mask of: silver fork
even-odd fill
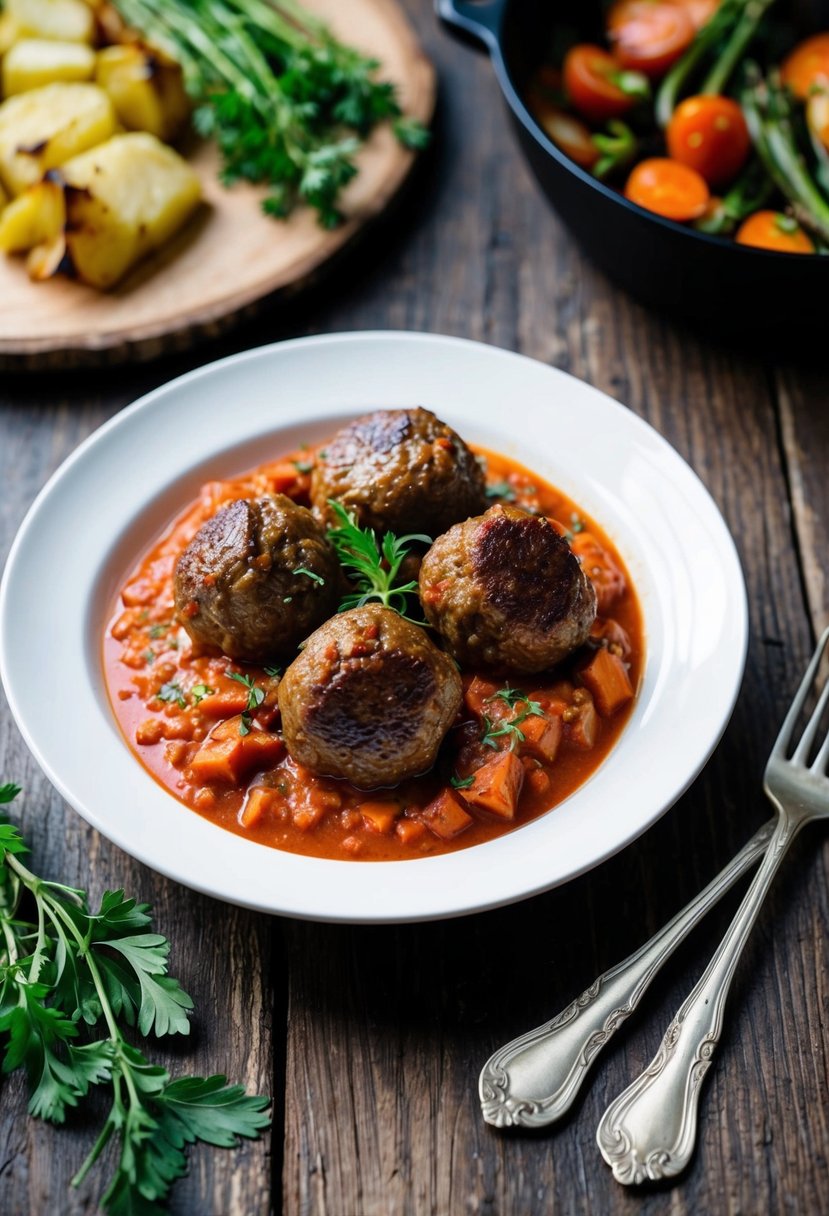
[[[701,979],[673,1019],[651,1064],[607,1109],[597,1129],[597,1144],[618,1181],[628,1185],[675,1176],[685,1168],[692,1154],[696,1138],[700,1086],[710,1064],[722,1030],[725,1003],[739,958],[773,879],[792,841],[808,821],[829,817],[829,736],[824,738],[811,765],[806,764],[816,742],[821,717],[829,701],[829,681],[824,685],[815,709],[790,759],[786,759],[798,720],[804,708],[829,640],[829,628],[822,636],[772,750],[764,775],[764,790],[777,811],[777,823],[764,858],[731,925]]]

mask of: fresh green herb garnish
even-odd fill
[[[191,687],[190,692],[193,699],[194,706],[198,706],[203,699],[216,691],[202,682]]]
[[[152,649],[148,649],[143,652],[142,656],[147,665],[151,665],[154,661],[156,656],[154,651]]]
[[[155,624],[150,627],[149,632],[150,639],[156,640],[164,636],[168,632],[170,627],[169,623],[163,624]]]
[[[496,750],[498,746],[496,742],[498,738],[509,738],[510,750],[514,750],[517,745],[525,741],[525,734],[520,728],[522,723],[532,716],[545,716],[540,703],[529,699],[519,690],[506,687],[493,695],[489,700],[501,699],[512,708],[523,706],[510,721],[496,723],[488,715],[483,716],[484,729],[481,740],[483,744]]]
[[[264,184],[269,190],[262,207],[269,216],[285,217],[301,202],[315,208],[322,226],[332,228],[342,220],[338,202],[341,191],[357,172],[355,157],[369,133],[381,122],[390,120],[398,140],[408,148],[422,148],[430,137],[421,124],[403,117],[393,84],[375,79],[378,62],[339,42],[325,25],[295,0],[114,0],[125,22],[181,64],[185,86],[196,104],[192,120],[200,136],[215,139],[224,161],[222,180],[226,185],[241,180]]]
[[[307,568],[303,567],[294,568],[293,575],[304,575],[316,583],[321,586],[325,584],[325,578]]]
[[[286,596],[284,597],[283,598],[283,603],[287,604],[292,602],[293,597],[291,596]]]
[[[583,531],[585,527],[584,523],[578,514],[574,512],[571,515],[571,523],[570,530],[573,535],[577,534]]]
[[[485,492],[487,498],[503,500],[509,502],[514,502],[516,498],[515,492],[511,485],[505,481],[500,481],[489,484],[486,488]]]
[[[272,678],[279,677],[282,673],[282,668],[275,666],[265,666],[263,669],[268,676]]]
[[[410,534],[398,538],[392,532],[385,532],[379,546],[374,529],[359,527],[355,516],[348,512],[337,502],[329,499],[328,503],[339,523],[337,527],[329,528],[327,535],[334,546],[341,564],[356,585],[356,591],[345,596],[338,607],[341,612],[376,600],[400,614],[405,619],[421,626],[424,622],[406,615],[407,596],[417,591],[417,582],[413,580],[395,586],[402,564],[412,543],[432,544],[431,538],[423,534]]]
[[[462,778],[455,775],[450,776],[450,785],[456,789],[461,789],[468,788],[473,784],[474,778],[472,775]]]
[[[292,462],[297,471],[301,474],[308,474],[314,469],[314,463],[311,461],[296,460]]]
[[[105,891],[98,911],[91,911],[86,892],[37,877],[20,859],[28,850],[15,825],[0,821],[0,1040],[4,1046],[3,1072],[24,1068],[29,1081],[31,1114],[61,1125],[68,1111],[80,1104],[94,1085],[108,1088],[112,1104],[94,1145],[72,1182],[79,1186],[113,1137],[118,1145],[116,1169],[100,1202],[108,1216],[158,1212],[173,1183],[187,1171],[186,1148],[198,1140],[220,1147],[235,1147],[241,1137],[255,1139],[269,1123],[267,1097],[247,1095],[242,1086],[227,1086],[225,1076],[172,1078],[165,1068],[153,1064],[124,1035],[123,1026],[134,1027],[141,1036],[187,1034],[193,1001],[168,972],[169,942],[152,930],[148,906],[126,898],[123,891]],[[9,803],[20,790],[15,784],[0,785],[0,803]],[[24,897],[34,905],[36,916],[29,920],[20,909]]]
[[[159,700],[170,703],[176,703],[182,709],[186,708],[187,704],[186,694],[177,681],[168,681],[162,685],[155,695]]]
[[[250,733],[251,725],[251,716],[261,705],[265,698],[265,691],[256,684],[252,676],[238,673],[226,669],[225,674],[228,678],[244,686],[248,692],[246,708],[242,713],[239,728],[239,735],[244,736]]]

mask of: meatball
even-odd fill
[[[339,431],[320,454],[312,476],[311,497],[317,515],[330,521],[329,498],[337,501],[354,514],[361,525],[399,534],[417,532],[437,536],[455,523],[483,510],[486,506],[484,473],[477,459],[459,436],[427,409],[382,410],[361,417]]]
[[[433,765],[437,751],[461,704],[462,688],[459,674],[451,660],[436,647],[423,630],[380,604],[370,603],[333,617],[311,636],[280,682],[278,695],[283,735],[288,751],[295,760],[317,773],[346,779],[364,789],[388,786],[426,771]]]
[[[428,621],[439,631],[449,651],[462,665],[528,674],[543,671],[558,663],[586,640],[596,613],[596,592],[567,543],[545,517],[533,516],[517,508],[498,504],[480,516],[457,525],[436,540],[423,559],[419,579],[421,599]]]
[[[178,559],[173,580],[177,615],[194,642],[202,646],[217,647],[233,659],[258,663],[291,656],[303,639],[336,610],[339,594],[339,567],[336,554],[310,511],[281,494],[228,503],[203,525]]]

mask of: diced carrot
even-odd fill
[[[603,647],[596,651],[590,660],[579,672],[581,679],[592,695],[598,712],[604,717],[610,717],[633,697],[633,690],[627,669],[620,657]]]
[[[551,784],[551,779],[549,775],[543,767],[534,767],[526,772],[526,784],[533,793],[537,795],[544,795],[549,791]]]
[[[383,834],[390,832],[395,821],[401,813],[401,809],[398,803],[390,801],[369,801],[361,804],[359,809],[366,825],[374,831]]]
[[[283,741],[277,736],[253,728],[247,735],[239,735],[239,719],[229,719],[219,725],[201,746],[191,762],[191,770],[196,781],[238,783],[244,774],[272,766],[284,750]],[[234,733],[232,723],[236,724]]]
[[[472,784],[460,792],[469,804],[488,811],[502,818],[510,820],[514,818],[525,775],[523,764],[514,752],[506,751],[494,757],[474,773]]]
[[[228,689],[206,695],[200,701],[198,707],[199,713],[209,718],[222,718],[232,715],[239,714],[245,710],[248,699],[248,690],[239,685],[238,689]]]
[[[444,839],[451,839],[469,827],[473,820],[451,789],[444,789],[420,814],[420,818],[434,834]]]
[[[544,716],[532,715],[521,722],[520,728],[525,740],[520,746],[520,752],[525,755],[531,755],[547,763],[552,763],[557,753],[563,730],[560,716]]]
[[[589,750],[594,746],[598,735],[599,721],[592,698],[579,704],[568,708],[564,715],[565,731],[567,740],[574,745],[584,750]]]
[[[413,844],[422,837],[426,830],[426,825],[422,822],[412,818],[405,817],[399,819],[395,826],[395,833],[404,844]]]
[[[464,702],[469,712],[481,717],[486,711],[484,702],[489,701],[503,685],[476,675],[469,682],[466,686],[464,694]]]
[[[202,745],[191,762],[190,769],[195,781],[208,783],[221,782],[232,784],[237,781],[241,767],[242,738],[219,741],[209,739]]]
[[[247,828],[254,826],[264,815],[272,809],[277,796],[274,790],[263,787],[253,787],[248,793],[239,818],[241,825]]]

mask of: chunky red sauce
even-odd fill
[[[547,813],[587,779],[614,746],[628,718],[644,665],[642,618],[631,581],[609,537],[561,492],[507,457],[483,451],[491,494],[550,517],[567,536],[597,588],[599,607],[593,642],[551,675],[507,681],[464,671],[464,704],[433,771],[393,788],[366,793],[341,780],[316,776],[289,758],[280,739],[276,693],[279,677],[270,670],[194,652],[187,634],[174,619],[172,579],[177,558],[207,518],[229,500],[280,492],[307,506],[313,450],[301,450],[232,480],[206,483],[197,499],[139,561],[123,589],[104,638],[104,667],[113,709],[130,748],[148,771],[179,800],[218,825],[268,846],[303,854],[337,859],[398,860],[444,853],[490,840]],[[243,676],[263,694],[251,722],[257,740],[256,763],[238,778],[205,761],[205,746],[238,734],[238,717],[249,705],[249,688],[232,676]]]

